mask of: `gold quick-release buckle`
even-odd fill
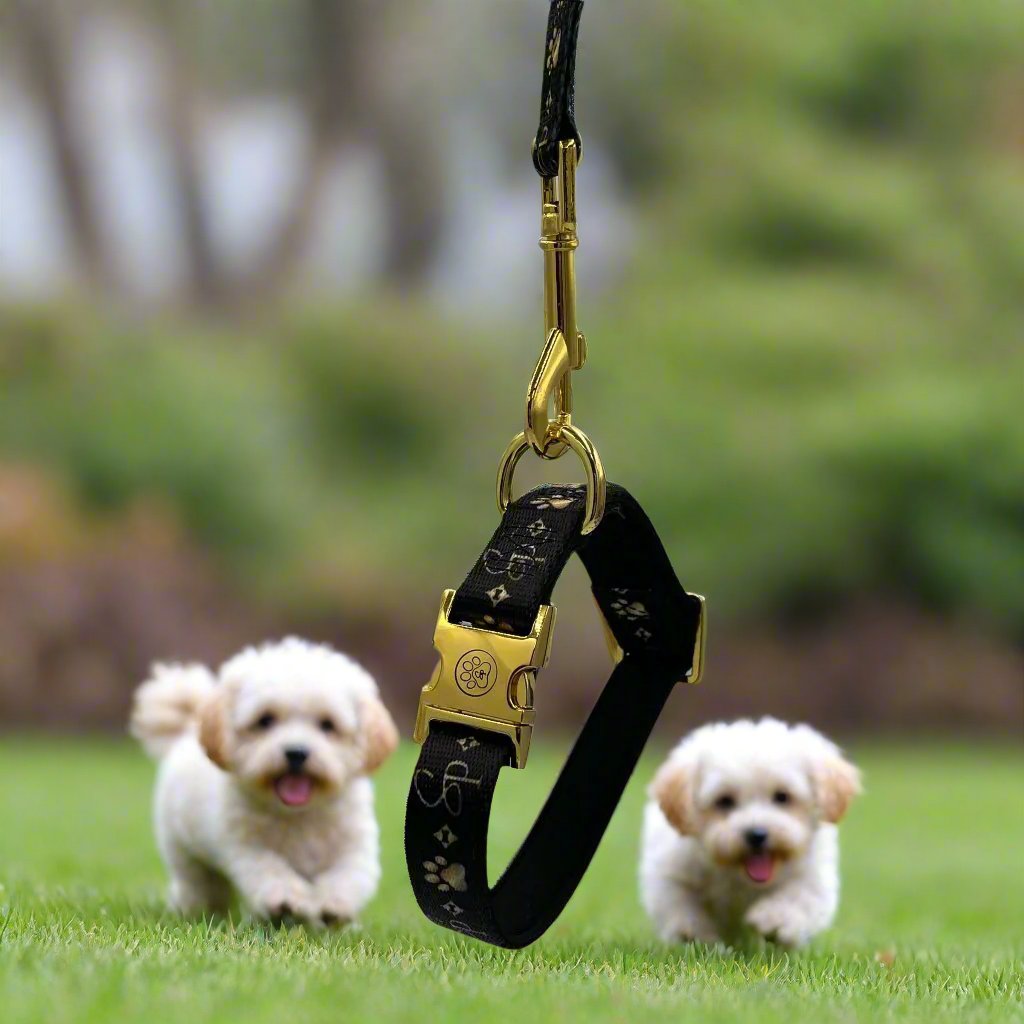
[[[545,666],[549,659],[556,608],[542,604],[528,636],[520,636],[449,622],[455,590],[444,590],[436,625],[433,643],[440,657],[432,676],[421,692],[414,731],[414,740],[421,744],[426,740],[431,722],[452,722],[508,736],[515,750],[515,768],[525,767],[531,741],[534,718],[534,684],[537,670]]]

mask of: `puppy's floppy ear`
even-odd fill
[[[837,752],[828,755],[815,766],[814,773],[822,815],[825,821],[837,824],[844,816],[852,799],[861,792],[860,771]]]
[[[199,729],[198,736],[200,744],[211,761],[223,770],[228,770],[229,750],[227,707],[227,695],[222,683],[211,691],[203,702],[199,716]]]
[[[364,769],[368,774],[375,772],[395,750],[399,739],[398,731],[390,714],[382,702],[376,698],[367,698],[362,701],[362,729],[364,736],[366,754]]]
[[[681,835],[693,835],[698,831],[694,803],[695,765],[670,758],[658,771],[649,789],[650,796],[655,800],[668,821]]]

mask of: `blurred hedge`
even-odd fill
[[[579,381],[579,403],[613,474],[643,494],[688,582],[715,592],[716,611],[765,619],[821,614],[865,593],[987,620],[1017,639],[1024,635],[1024,426],[1019,414],[1022,355],[997,357],[1000,345],[954,346],[941,314],[904,308],[863,335],[849,330],[865,297],[852,282],[719,280],[690,284],[675,298],[600,322],[590,333],[606,348]],[[448,579],[494,522],[491,487],[496,458],[516,423],[529,355],[501,361],[425,317],[392,312],[368,335],[364,315],[300,316],[237,331],[149,330],[71,314],[7,314],[0,453],[8,461],[41,460],[70,480],[85,509],[114,510],[139,495],[163,497],[211,552],[274,599],[307,606],[368,590],[382,603],[396,602],[409,581]],[[550,472],[578,474],[566,461]]]

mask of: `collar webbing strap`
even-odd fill
[[[436,923],[502,947],[521,948],[541,936],[565,907],[586,870],[673,685],[690,673],[701,619],[701,600],[683,591],[648,516],[624,489],[609,483],[605,516],[593,534],[581,536],[585,495],[580,487],[544,485],[510,504],[494,536],[455,595],[448,621],[480,630],[527,636],[571,554],[578,553],[589,574],[597,603],[623,653],[576,742],[549,797],[522,846],[494,887],[488,886],[487,837],[492,797],[500,769],[515,762],[510,738],[477,726],[453,721],[432,721],[414,774],[407,804],[405,845],[410,879],[421,910]]]

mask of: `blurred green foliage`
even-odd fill
[[[1024,635],[1024,112],[1024,15],[1015,3],[790,3],[659,4],[636,13],[637,45],[645,56],[601,54],[621,42],[595,31],[593,46],[604,80],[581,87],[580,116],[607,95],[604,117],[642,226],[630,277],[608,295],[580,295],[593,359],[577,383],[579,421],[596,439],[611,475],[643,495],[689,585],[714,593],[716,609],[743,616],[815,616],[862,595],[892,598],[985,621],[1019,641]],[[169,498],[193,533],[237,568],[303,601],[325,584],[398,590],[409,575],[447,580],[494,521],[490,493],[496,456],[519,423],[521,394],[539,345],[535,318],[479,334],[414,301],[385,296],[357,308],[301,310],[230,326],[112,321],[79,310],[6,310],[2,315],[0,450],[9,458],[41,458],[63,470],[89,507],[110,508],[149,491]]]

